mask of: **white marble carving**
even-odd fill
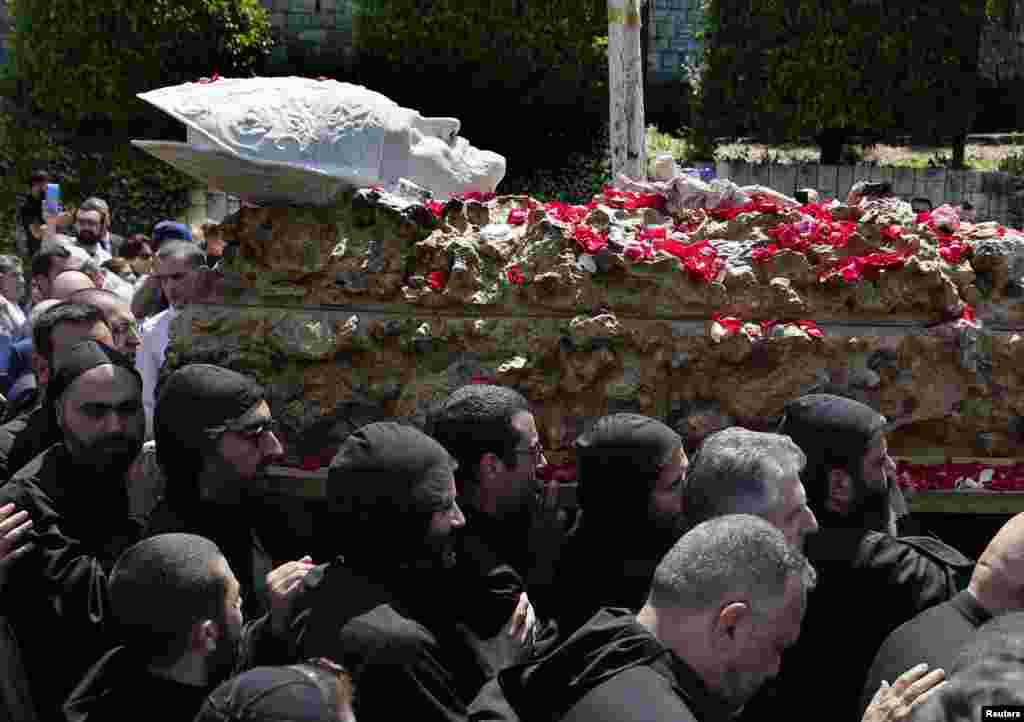
[[[366,88],[336,81],[291,77],[283,78],[218,79],[211,82],[189,83],[143,93],[138,96],[188,126],[188,143],[136,140],[131,143],[215,188],[261,204],[329,205],[346,188],[375,186],[394,187],[403,178],[429,190],[440,200],[467,191],[493,192],[505,174],[505,157],[475,148],[459,135],[458,119],[426,117]]]

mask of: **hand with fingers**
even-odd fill
[[[28,511],[17,511],[13,502],[0,507],[0,591],[2,591],[7,581],[10,567],[15,561],[31,551],[34,545],[25,541],[25,537],[32,527],[33,523],[29,518]]]
[[[536,635],[537,620],[535,612],[526,592],[522,592],[517,607],[506,630],[507,635],[523,646],[533,642]]]
[[[872,699],[862,718],[862,722],[901,722],[907,719],[913,711],[927,700],[946,684],[944,670],[936,669],[929,672],[929,665],[922,663],[910,669],[899,676],[891,686],[884,680]]]
[[[266,578],[267,587],[269,591],[270,603],[271,624],[274,634],[281,635],[286,631],[293,605],[302,587],[302,581],[315,566],[310,556],[306,556],[299,560],[285,563],[269,572]]]

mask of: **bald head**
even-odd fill
[[[1013,517],[998,531],[981,556],[976,566],[968,588],[982,606],[994,614],[1016,611],[1024,611],[1024,512]]]
[[[129,302],[114,292],[98,288],[88,288],[74,292],[69,298],[70,302],[92,306],[100,310],[105,318],[112,332],[115,349],[133,357],[141,343],[141,338],[135,316],[132,312]]]
[[[51,288],[50,296],[55,299],[62,300],[66,300],[74,293],[84,289],[95,288],[95,285],[90,277],[81,271],[75,270],[66,270],[57,275],[54,279]]]

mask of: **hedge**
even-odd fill
[[[139,92],[211,75],[248,75],[259,70],[272,45],[268,13],[257,0],[10,0],[16,20],[13,48],[17,76],[27,85],[29,98],[36,108],[72,127],[128,123],[146,115],[145,105],[133,96]]]

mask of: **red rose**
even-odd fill
[[[752,252],[752,257],[755,262],[764,262],[770,259],[779,253],[781,250],[777,244],[770,244],[763,246],[755,247]]]
[[[445,274],[439,271],[431,272],[427,277],[427,284],[435,291],[440,292],[446,286],[446,279]]]
[[[517,265],[513,265],[507,270],[506,274],[508,281],[515,285],[519,286],[525,284],[526,280],[525,277]]]
[[[521,225],[527,222],[527,214],[523,209],[517,208],[510,211],[507,221],[509,225]]]
[[[427,200],[425,203],[426,207],[432,212],[437,219],[442,219],[443,213],[445,207],[445,203],[435,200]]]
[[[741,319],[733,316],[724,316],[718,313],[714,313],[711,318],[725,329],[730,335],[738,332],[742,329],[743,323]]]
[[[580,225],[574,231],[573,236],[575,240],[587,253],[592,254],[596,253],[607,246],[607,234],[599,232],[588,226]]]
[[[893,242],[899,242],[901,239],[902,227],[898,225],[890,225],[883,228],[881,232],[882,237],[887,240]]]
[[[813,338],[824,338],[824,333],[817,325],[815,322],[807,320],[801,320],[796,323],[807,335]]]

